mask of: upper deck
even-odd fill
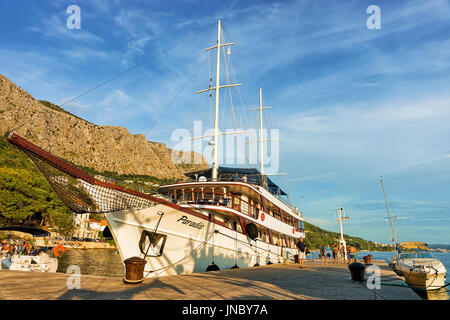
[[[241,172],[236,171],[233,176],[227,175],[221,175],[215,180],[208,179],[205,175],[201,175],[198,173],[192,173],[187,175],[194,175],[196,179],[187,179],[174,184],[161,186],[158,191],[163,194],[183,203],[194,205],[201,205],[225,207],[229,207],[237,210],[249,216],[257,219],[259,212],[264,212],[275,219],[279,221],[295,227],[299,231],[303,229],[303,218],[300,211],[283,201],[271,192],[275,190],[280,194],[286,194],[268,179],[264,188],[261,184],[261,179],[252,179],[254,175],[248,177],[241,171],[249,169],[239,169]],[[232,168],[227,168],[229,172],[237,170]],[[205,171],[200,171],[200,173],[205,173]]]

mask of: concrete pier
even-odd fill
[[[300,269],[298,264],[280,264],[241,269],[231,269],[218,271],[145,279],[143,283],[136,285],[124,284],[120,278],[115,278],[81,275],[80,281],[81,289],[68,289],[67,283],[71,275],[60,273],[43,273],[0,270],[0,300],[14,299],[23,300],[44,300],[98,299],[114,300],[118,299],[133,300],[181,300],[185,299],[194,300],[269,300],[273,299],[278,300],[375,300],[422,300],[411,288],[405,286],[402,278],[398,276],[388,267],[384,261],[373,261],[381,270],[381,289],[376,291],[368,289],[364,283],[352,281],[347,264],[336,264],[322,265],[318,262],[308,260],[305,264],[305,269]]]

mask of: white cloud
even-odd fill
[[[48,38],[56,38],[60,40],[64,40],[68,42],[73,41],[78,41],[86,43],[94,43],[103,42],[104,40],[99,36],[87,31],[83,26],[83,21],[81,25],[81,29],[71,29],[67,28],[65,19],[68,18],[62,14],[57,14],[59,15],[54,15],[49,18],[43,16],[35,21],[29,29],[30,30],[40,34]]]
[[[98,106],[107,107],[115,107],[124,106],[128,105],[131,101],[132,100],[126,93],[121,90],[117,89],[116,89],[111,92],[102,100],[97,104]]]

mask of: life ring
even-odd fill
[[[261,221],[264,221],[265,220],[265,216],[264,212],[261,212]]]
[[[65,253],[66,250],[64,246],[60,244],[58,245],[53,248],[53,252],[55,256],[55,257],[59,257],[60,255],[59,251],[61,251],[61,254]]]

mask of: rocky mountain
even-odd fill
[[[131,135],[126,128],[115,126],[101,126],[93,124],[78,117],[51,103],[37,100],[24,90],[17,86],[0,73],[0,135],[12,129],[18,134],[49,152],[57,156],[70,161],[80,166],[93,168],[99,172],[110,171],[120,174],[150,175],[162,179],[177,179],[182,178],[184,172],[209,168],[204,156],[197,154],[202,164],[180,165],[174,163],[171,156],[172,150],[162,143],[149,142],[142,134]],[[195,153],[188,155],[193,159]]]

